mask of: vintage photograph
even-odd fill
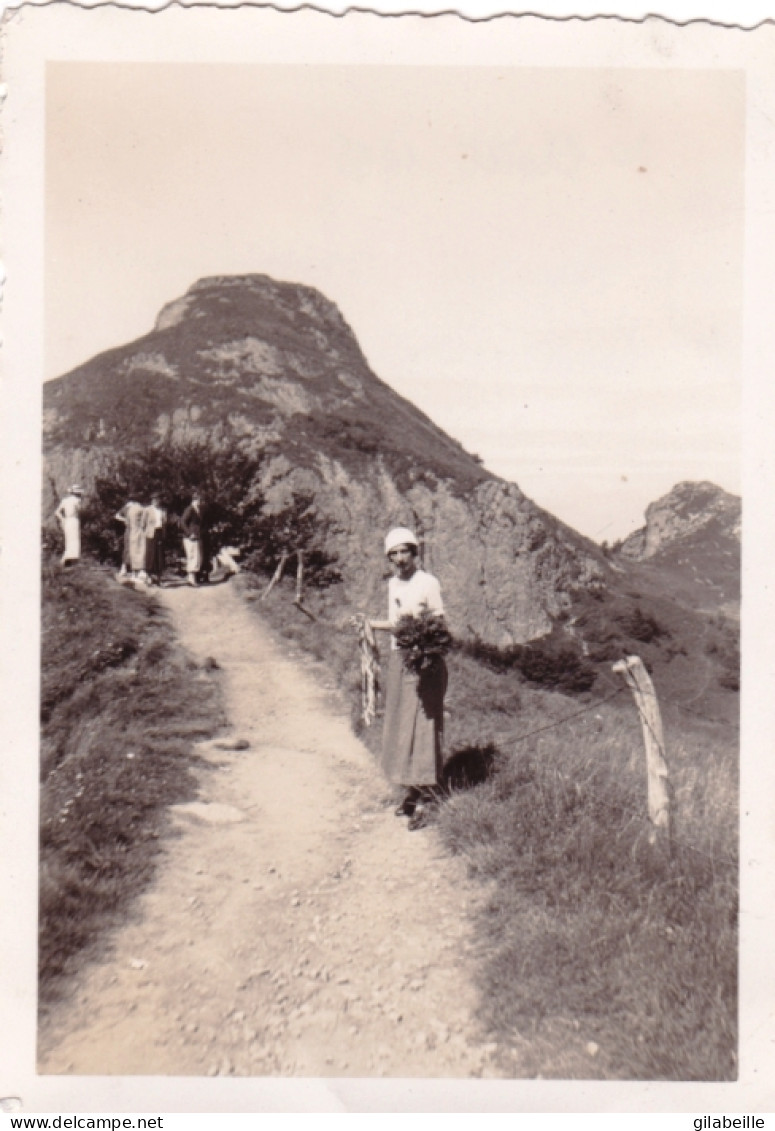
[[[220,29],[235,39],[248,15],[279,36],[276,57],[250,60],[147,55],[46,59],[42,119],[43,370],[40,374],[41,522],[36,1073],[45,1077],[333,1077],[733,1083],[740,1079],[740,624],[747,89],[742,67],[677,62],[665,47],[675,31],[655,24],[636,65],[531,63],[505,35],[453,56],[444,28],[472,43],[461,21],[396,21],[391,45],[370,35],[369,16],[219,12]],[[323,51],[285,51],[296,21],[323,33]],[[344,50],[356,25],[367,48]],[[183,12],[165,12],[171,42]]]

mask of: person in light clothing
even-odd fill
[[[183,545],[186,558],[186,572],[189,585],[194,586],[198,585],[197,578],[203,564],[202,546],[203,532],[203,522],[201,504],[201,499],[198,493],[194,493],[189,506],[185,509],[181,518],[181,524],[183,531]]]
[[[436,799],[442,770],[443,705],[447,684],[447,669],[443,658],[439,656],[430,667],[418,674],[407,669],[395,639],[393,637],[388,668],[381,765],[388,780],[403,787],[406,793],[395,814],[410,816],[410,829],[421,828],[425,821],[428,804]],[[393,632],[403,614],[417,615],[424,610],[440,615],[444,614],[440,584],[435,577],[417,566],[418,542],[413,532],[406,527],[396,527],[385,538],[385,552],[395,572],[388,585],[388,615],[386,620],[369,621],[373,630]]]
[[[61,501],[54,514],[61,526],[64,538],[64,551],[60,561],[63,566],[68,567],[80,558],[80,513],[83,491],[79,486],[73,485],[69,489],[67,494]]]
[[[237,575],[241,570],[240,564],[235,559],[242,553],[239,547],[227,546],[220,549],[214,557],[210,571],[210,581],[224,580],[229,577]]]

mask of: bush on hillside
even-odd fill
[[[705,653],[716,660],[720,666],[718,681],[719,685],[726,690],[739,691],[740,687],[740,645],[739,628],[723,618],[718,617],[711,620],[709,630],[711,638],[705,647]]]
[[[615,620],[627,636],[642,643],[650,643],[670,634],[669,630],[658,622],[652,614],[644,612],[640,606],[636,605],[630,609],[616,615]]]
[[[246,568],[255,573],[270,573],[274,571],[283,553],[297,549],[303,551],[305,584],[322,589],[341,580],[341,574],[336,565],[337,558],[326,549],[327,537],[331,531],[331,521],[319,512],[311,493],[294,494],[290,503],[279,510],[261,513],[260,535],[244,560]]]
[[[326,421],[323,428],[323,435],[331,442],[339,446],[373,456],[384,448],[384,436],[380,429],[368,419],[354,417],[339,416]]]
[[[524,679],[535,684],[568,693],[578,693],[590,690],[595,683],[596,673],[593,667],[584,660],[578,649],[570,645],[558,645],[552,640],[531,642],[530,644],[501,647],[476,639],[459,645],[465,653],[494,671],[503,672],[517,669]]]

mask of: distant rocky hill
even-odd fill
[[[624,540],[620,550],[621,559],[641,566],[639,577],[658,579],[662,588],[690,607],[732,614],[736,613],[740,597],[741,499],[708,482],[682,482],[646,509],[646,526]]]
[[[349,602],[371,608],[384,599],[383,532],[396,522],[414,527],[422,540],[424,564],[441,577],[453,630],[498,644],[523,642],[548,633],[579,595],[603,591],[615,576],[599,548],[533,504],[516,485],[495,477],[420,411],[373,374],[353,334],[334,304],[310,287],[277,282],[264,275],[205,278],[163,309],[152,332],[132,343],[106,352],[44,386],[45,509],[50,513],[54,496],[76,477],[88,488],[117,452],[165,440],[172,444],[195,437],[214,445],[237,445],[266,455],[263,486],[276,501],[293,490],[312,493],[317,508],[331,519],[330,551],[337,556]]]

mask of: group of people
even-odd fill
[[[154,494],[149,505],[145,507],[133,497],[116,513],[116,519],[125,525],[123,556],[119,579],[127,578],[161,586],[165,567],[164,534],[168,516],[159,494]],[[239,554],[239,549],[231,546],[221,548],[217,553],[211,553],[208,525],[201,495],[195,491],[180,518],[187,583],[194,588],[219,574],[226,576],[238,573],[241,569],[235,559]]]
[[[114,518],[124,526],[122,557],[118,580],[161,586],[165,567],[165,530],[168,518],[160,493],[154,493],[148,506],[132,495],[116,514]],[[228,546],[211,555],[208,540],[208,527],[200,493],[194,492],[180,519],[187,583],[193,587],[211,579],[218,570],[225,575],[236,574],[240,568],[235,559],[239,554],[239,549]],[[63,532],[64,546],[61,562],[66,567],[77,561],[81,554],[80,515],[84,494],[80,486],[72,485],[54,512]]]
[[[164,531],[167,519],[166,512],[161,503],[160,495],[154,494],[149,505],[145,506],[132,495],[115,516],[116,520],[124,525],[125,529],[119,580],[135,579],[160,586],[165,566],[164,549]]]

